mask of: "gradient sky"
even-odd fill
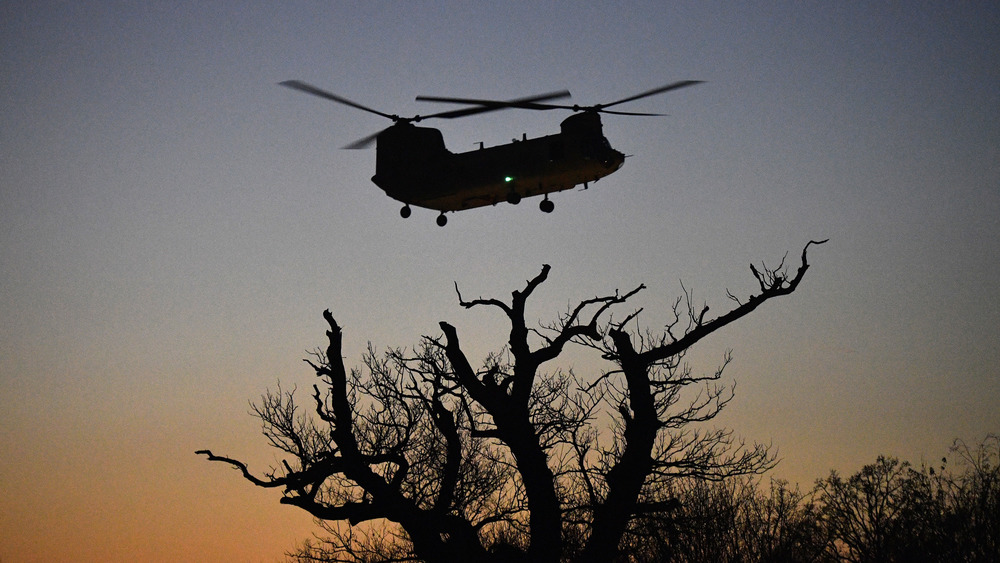
[[[799,290],[714,335],[688,357],[697,370],[713,370],[728,348],[735,353],[726,377],[738,381],[737,397],[720,421],[747,439],[773,443],[783,461],[773,473],[806,486],[832,469],[852,473],[881,453],[926,462],[940,458],[955,437],[973,441],[1000,430],[1000,295],[1000,34],[998,3],[709,3],[669,3],[453,3],[3,2],[0,9],[0,557],[4,561],[274,561],[315,530],[308,515],[278,504],[279,492],[256,489],[231,470],[193,455],[202,448],[247,460],[258,473],[276,462],[247,406],[270,386],[311,386],[304,352],[323,344],[322,310],[329,307],[344,327],[348,364],[357,365],[368,340],[381,348],[414,344],[444,319],[454,324],[477,358],[505,341],[498,310],[459,308],[452,283],[469,296],[507,297],[549,262],[554,270],[529,307],[529,318],[547,322],[578,300],[644,283],[641,323],[657,331],[683,283],[718,314],[728,309],[727,289],[744,296],[755,289],[747,264],[793,260],[809,239],[831,239],[810,251],[812,266]],[[605,135],[629,157],[623,169],[583,191],[556,193],[554,214],[541,214],[535,200],[454,214],[442,230],[427,209],[401,220],[397,204],[371,184],[375,152],[337,149],[388,124],[378,117],[279,87],[286,78],[304,80],[380,110],[407,115],[446,109],[413,101],[417,95],[511,98],[566,88],[581,105],[611,101],[676,80],[699,79],[708,83],[620,107],[671,114],[660,118],[605,116]],[[554,133],[565,113],[511,111],[428,124],[441,128],[452,151]],[[600,364],[576,351],[570,360],[578,373],[592,373]]]

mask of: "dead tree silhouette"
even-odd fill
[[[661,334],[632,330],[640,309],[614,321],[611,314],[646,286],[580,301],[547,327],[527,328],[525,303],[551,271],[547,265],[507,302],[491,298],[464,299],[456,286],[460,306],[500,309],[511,327],[504,351],[489,355],[477,370],[465,355],[456,326],[441,321],[442,336],[426,336],[414,350],[393,349],[379,355],[370,345],[362,369],[347,370],[343,363],[342,328],[326,310],[327,347],[306,360],[323,383],[313,386],[313,417],[300,412],[291,392],[268,392],[254,408],[268,442],[286,454],[281,466],[257,477],[242,461],[200,450],[210,460],[232,465],[255,486],[282,489],[281,503],[299,507],[325,523],[333,536],[306,555],[317,560],[534,561],[614,562],[641,517],[668,513],[677,506],[668,485],[679,476],[713,479],[764,472],[775,463],[767,446],[743,443],[728,429],[707,429],[701,424],[716,417],[733,397],[733,388],[719,382],[729,356],[715,372],[693,374],[680,359],[699,340],[755,311],[763,302],[795,292],[809,266],[806,254],[809,246],[827,241],[810,241],[803,249],[797,270],[790,278],[783,260],[776,268],[750,266],[760,292],[742,300],[728,293],[737,306],[716,318],[707,318],[708,306],[697,310],[688,291],[673,304],[672,319]],[[571,371],[542,371],[542,366],[558,358],[571,342],[596,351],[611,367],[599,375],[581,379]],[[366,534],[365,524],[382,526],[378,533]]]

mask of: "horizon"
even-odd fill
[[[379,349],[414,346],[446,321],[457,327],[473,363],[507,341],[496,313],[459,307],[457,295],[505,299],[548,263],[552,273],[529,304],[528,323],[553,321],[572,302],[641,285],[639,327],[656,331],[670,321],[671,305],[687,289],[716,316],[732,308],[726,292],[744,296],[758,287],[747,265],[794,263],[808,240],[830,240],[810,250],[810,270],[799,289],[699,343],[686,359],[695,370],[710,372],[733,350],[723,381],[737,383],[735,399],[715,421],[749,442],[773,443],[781,462],[769,475],[807,487],[833,470],[849,475],[882,454],[917,464],[942,458],[955,438],[973,444],[1000,430],[1000,295],[1000,166],[1000,8],[996,4],[876,6],[808,4],[754,6],[644,2],[587,6],[570,3],[350,5],[199,4],[41,3],[0,6],[4,152],[0,168],[1,260],[0,419],[4,465],[0,471],[0,561],[274,561],[319,530],[308,516],[193,452],[205,448],[246,461],[258,475],[281,460],[268,447],[247,405],[278,385],[308,389],[314,377],[301,359],[323,342],[325,308],[343,325],[346,366],[358,366],[369,342]],[[514,99],[567,88],[570,104],[593,105],[686,79],[706,83],[616,106],[623,111],[665,113],[668,117],[603,116],[604,136],[627,157],[621,170],[583,188],[550,194],[556,209],[542,214],[535,198],[449,214],[443,229],[426,208],[401,219],[398,204],[372,183],[376,152],[339,149],[388,125],[383,118],[281,87],[286,80],[301,80],[380,111],[408,116],[451,108],[414,101],[417,95]],[[511,110],[431,123],[454,153],[553,134],[569,112]],[[595,374],[601,363],[576,349],[557,367]]]

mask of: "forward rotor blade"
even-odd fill
[[[399,120],[399,116],[387,114],[352,101],[298,80],[289,80],[278,83],[281,85],[326,99],[330,100],[371,113],[396,121]]]
[[[602,109],[623,103],[651,96],[673,90],[698,84],[704,82],[699,80],[686,80],[677,82],[660,87],[632,96],[609,103],[597,105],[597,109]]]
[[[658,113],[636,112],[631,112],[611,110],[599,109],[596,111],[607,114],[619,115],[634,116],[666,116],[667,114]]]
[[[448,111],[425,115],[414,116],[413,121],[420,121],[424,119],[435,118],[439,118],[450,119],[494,111],[507,108],[501,107],[495,107],[481,106],[479,107],[467,108]]]

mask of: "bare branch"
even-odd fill
[[[265,488],[271,488],[285,486],[287,481],[286,479],[270,479],[266,480],[260,479],[250,473],[247,467],[243,462],[223,456],[217,456],[207,449],[194,452],[199,455],[206,455],[209,461],[223,462],[236,468],[242,473],[243,477],[257,486]]]
[[[646,363],[652,363],[677,354],[682,351],[687,349],[706,336],[754,311],[758,306],[770,299],[792,293],[797,288],[809,266],[806,254],[809,246],[814,244],[819,245],[828,241],[811,241],[804,246],[802,253],[802,261],[794,278],[787,280],[785,275],[770,270],[766,276],[751,265],[751,270],[761,286],[761,294],[750,297],[746,302],[731,311],[712,320],[700,324],[675,341],[651,349],[644,352],[642,361]]]

